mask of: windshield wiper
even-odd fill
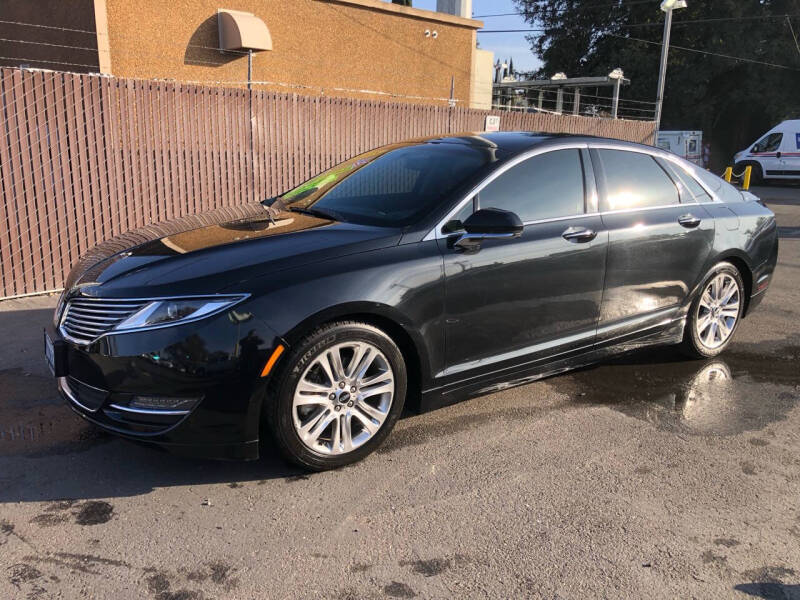
[[[288,208],[288,210],[294,212],[316,217],[330,220],[343,221],[343,220],[339,214],[325,209],[296,207],[293,206]]]

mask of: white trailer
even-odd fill
[[[659,131],[657,135],[657,146],[662,149],[672,152],[702,167],[703,167],[702,146],[702,131],[690,131]]]

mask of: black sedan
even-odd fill
[[[526,133],[469,133],[389,145],[352,158],[275,199],[203,214],[134,231],[94,248],[72,269],[45,340],[45,351],[62,393],[77,414],[117,434],[192,455],[250,459],[258,457],[260,436],[271,435],[287,458],[309,469],[331,469],[363,458],[384,441],[407,403],[423,410],[597,361],[614,353],[655,344],[680,344],[691,357],[712,357],[728,346],[740,320],[762,300],[776,265],[778,244],[774,214],[754,198],[674,155],[652,147],[606,139]]]

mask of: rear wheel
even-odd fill
[[[762,166],[759,163],[750,161],[750,162],[739,163],[734,166],[734,172],[742,174],[741,180],[744,181],[744,169],[748,166],[752,167],[750,183],[756,186],[763,185],[764,181]]]
[[[730,342],[741,317],[744,306],[744,285],[741,275],[735,266],[727,262],[717,264],[703,284],[698,295],[692,303],[687,319],[682,350],[692,357],[711,357],[720,354]]]
[[[338,322],[319,328],[302,341],[287,358],[272,387],[273,396],[267,409],[267,420],[279,448],[289,460],[307,469],[320,470],[335,468],[358,461],[378,447],[392,429],[402,411],[406,392],[406,367],[400,350],[387,334],[372,325],[354,322]]]

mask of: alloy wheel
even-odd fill
[[[378,432],[389,414],[395,394],[395,379],[389,362],[381,350],[368,342],[354,341],[334,345],[321,351],[311,362],[298,381],[293,396],[292,415],[296,433],[304,445],[319,453],[330,455],[346,454],[363,445]]]
[[[741,297],[739,286],[734,277],[726,273],[720,273],[711,279],[707,285],[702,295],[697,308],[696,329],[697,336],[707,348],[714,349],[720,347],[730,338],[739,317]]]

